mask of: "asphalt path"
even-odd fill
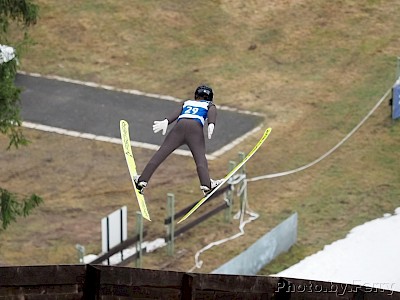
[[[21,96],[21,115],[24,121],[59,128],[106,137],[120,138],[119,127],[119,120],[124,119],[130,123],[130,136],[132,141],[159,146],[165,138],[160,133],[154,134],[152,130],[153,120],[161,120],[180,105],[179,101],[170,101],[168,97],[148,96],[144,94],[121,91],[93,86],[83,83],[79,83],[25,74],[18,74],[16,78],[16,85],[22,89]],[[222,108],[218,108],[218,115],[214,134],[211,140],[206,139],[207,154],[213,153],[242,138],[261,124],[263,118],[260,116]],[[218,95],[213,101],[218,105]],[[184,145],[181,149],[188,149]]]

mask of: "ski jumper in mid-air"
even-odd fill
[[[142,194],[154,172],[165,159],[176,149],[185,144],[189,147],[194,159],[198,176],[200,181],[200,188],[205,195],[210,192],[220,184],[222,180],[214,180],[210,179],[207,160],[205,152],[205,139],[203,131],[203,126],[207,120],[208,126],[207,134],[209,139],[211,139],[215,126],[217,114],[217,109],[213,102],[213,91],[210,87],[202,85],[196,88],[194,95],[194,100],[188,100],[183,102],[179,109],[174,112],[162,121],[154,121],[153,129],[154,133],[161,131],[164,136],[169,124],[173,123],[176,119],[177,122],[167,135],[161,146],[147,164],[144,169],[141,175],[137,175],[134,179],[137,188]]]

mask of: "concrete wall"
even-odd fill
[[[245,251],[221,266],[212,272],[214,274],[230,274],[251,275],[255,275],[267,264],[280,254],[280,253],[288,251],[292,245],[296,242],[297,236],[297,230],[298,216],[296,212],[294,214],[281,223],[262,237]]]

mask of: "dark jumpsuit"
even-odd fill
[[[188,146],[193,156],[196,166],[197,173],[202,186],[206,186],[210,188],[210,179],[208,167],[208,164],[205,153],[205,139],[203,129],[203,124],[198,119],[182,117],[178,119],[178,118],[183,112],[185,101],[181,107],[170,116],[166,118],[169,124],[177,120],[176,124],[168,134],[159,149],[150,160],[144,169],[138,181],[144,181],[148,182],[155,171],[164,160],[176,149],[185,144]],[[208,124],[214,123],[215,125],[217,113],[216,107],[212,102],[208,102],[208,107],[207,114],[204,119],[208,119]],[[198,100],[190,100],[194,102]]]

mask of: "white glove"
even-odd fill
[[[165,134],[167,130],[168,125],[168,121],[169,120],[165,119],[162,121],[154,121],[153,128],[153,132],[156,133],[162,130],[162,135],[166,135]]]
[[[215,125],[213,123],[209,123],[211,124],[208,124],[208,139],[211,139],[214,129]]]

